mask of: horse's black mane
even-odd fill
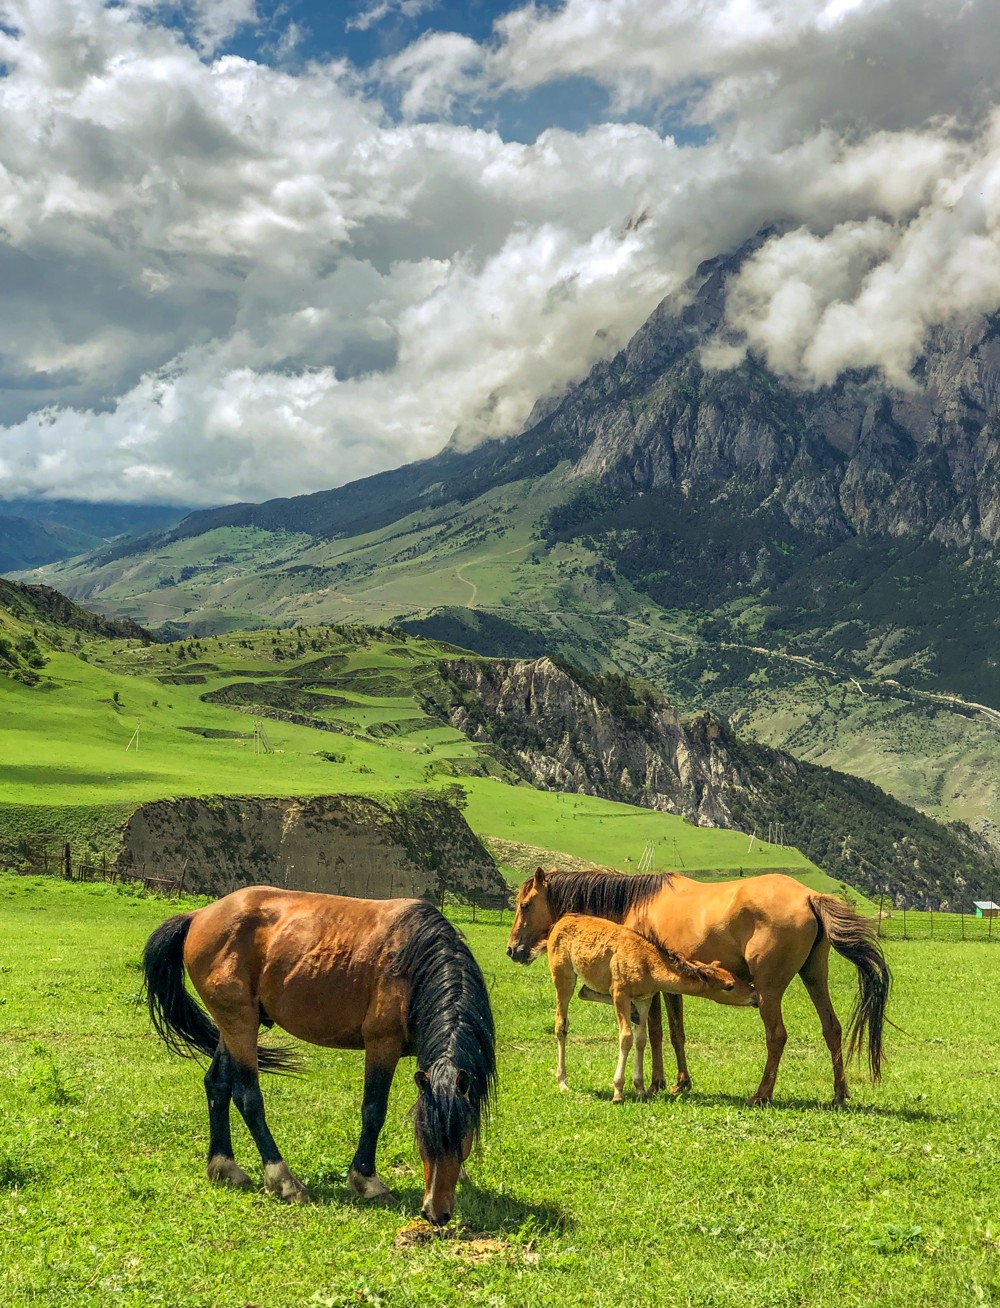
[[[671,873],[621,874],[609,871],[579,873],[555,872],[547,874],[545,883],[549,901],[557,916],[567,913],[584,913],[620,922],[631,909],[646,902],[671,881]]]
[[[458,930],[432,906],[419,901],[406,910],[400,924],[407,937],[392,966],[392,973],[409,980],[410,990],[407,1023],[419,1067],[428,1078],[420,1094],[415,1115],[416,1131],[431,1159],[456,1154],[470,1129],[477,1139],[492,1104],[496,1074],[494,1023],[486,985],[480,968]],[[469,1080],[467,1094],[461,1094],[456,1078],[463,1071]]]

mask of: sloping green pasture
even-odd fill
[[[54,840],[85,841],[143,801],[182,795],[311,795],[331,793],[387,794],[461,784],[470,798],[467,814],[473,829],[624,868],[636,865],[647,843],[655,844],[657,866],[699,871],[787,869],[825,890],[837,887],[795,849],[765,847],[736,832],[698,829],[676,817],[591,798],[547,793],[466,772],[477,758],[490,762],[479,746],[426,712],[419,691],[444,651],[429,641],[370,635],[353,641],[331,627],[232,634],[188,644],[144,645],[138,641],[80,640],[78,650],[52,649],[36,686],[0,676],[0,839],[43,832]],[[254,703],[311,723],[266,719],[264,728],[273,753],[254,752]]]
[[[459,1199],[459,1219],[481,1243],[445,1238],[398,1248],[396,1235],[418,1212],[423,1184],[408,1115],[414,1092],[407,1062],[397,1076],[380,1153],[380,1169],[396,1190],[395,1206],[368,1207],[350,1197],[344,1180],[360,1126],[361,1055],[309,1049],[309,1076],[265,1084],[271,1124],[293,1167],[314,1190],[312,1207],[288,1208],[262,1194],[216,1191],[201,1174],[208,1130],[199,1068],[162,1047],[135,1005],[141,944],[175,906],[111,888],[0,876],[0,1259],[5,1307],[295,1308],[299,1305],[676,1305],[680,1308],[847,1308],[875,1303],[891,1308],[994,1303],[1000,1295],[1000,1166],[993,1136],[1000,1105],[993,988],[983,982],[997,964],[992,946],[896,943],[888,947],[897,978],[890,1013],[910,1034],[889,1033],[890,1059],[883,1085],[874,1089],[855,1073],[851,1108],[835,1115],[824,1107],[832,1090],[828,1057],[803,989],[795,983],[785,1006],[790,1038],[771,1111],[744,1107],[763,1066],[763,1038],[756,1013],[688,1002],[689,1055],[696,1088],[683,1102],[609,1103],[615,1041],[608,1009],[574,1003],[568,1057],[572,1094],[555,1088],[551,985],[544,962],[518,969],[503,956],[507,927],[469,924],[464,928],[490,982],[498,1029],[501,1081],[497,1114]],[[849,968],[835,960],[834,1003],[846,1014],[854,987]],[[234,1134],[240,1160],[256,1163],[241,1124]]]

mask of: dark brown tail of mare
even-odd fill
[[[879,1082],[883,1055],[883,1031],[886,1007],[891,985],[891,974],[877,937],[875,924],[859,914],[839,899],[828,895],[815,895],[810,897],[811,906],[826,937],[835,950],[855,965],[858,971],[858,997],[850,1018],[848,1054],[849,1059],[861,1051],[867,1039],[869,1065],[873,1081]]]
[[[184,1057],[204,1056],[211,1060],[219,1047],[219,1031],[203,1009],[192,999],[184,984],[184,946],[194,913],[184,913],[169,919],[150,936],[143,953],[144,993],[151,1021],[156,1031],[172,1051]],[[274,1047],[261,1047],[258,1051],[259,1070],[263,1072],[294,1072],[299,1064],[293,1051]]]

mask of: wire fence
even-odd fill
[[[878,935],[880,939],[954,942],[971,941],[983,942],[1000,941],[1000,915],[994,916],[988,912],[982,916],[963,912],[945,912],[929,910],[894,909],[882,912],[878,920]]]

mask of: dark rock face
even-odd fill
[[[547,440],[574,448],[572,478],[594,477],[624,494],[671,486],[689,497],[736,498],[746,507],[774,499],[792,524],[835,541],[849,535],[918,536],[965,549],[1000,544],[1000,316],[931,331],[908,390],[890,388],[874,373],[844,375],[832,386],[811,392],[780,381],[752,356],[728,371],[706,366],[704,350],[727,338],[724,317],[726,282],[753,246],[700,268],[692,302],[682,310],[664,302],[615,359],[597,366],[543,422]]]
[[[420,897],[437,900],[445,890],[482,906],[506,902],[507,887],[492,858],[456,808],[438,799],[411,799],[393,807],[360,796],[324,796],[305,799],[242,797],[188,798],[147,803],[134,812],[125,827],[123,860],[149,876],[175,877],[182,866],[186,890],[219,896],[246,885],[259,884],[369,898]]]

